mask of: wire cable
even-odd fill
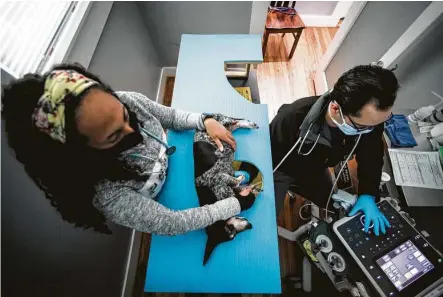
[[[308,220],[311,218],[306,218],[302,216],[301,212],[304,207],[309,206],[315,206],[326,211],[326,212],[335,213],[334,211],[330,211],[323,208],[319,207],[313,203],[307,203],[303,205],[302,205],[299,210],[299,217],[304,220]],[[311,214],[313,216],[317,219],[320,220],[320,218]]]
[[[326,210],[328,210],[329,205],[330,201],[335,189],[335,187],[342,172],[350,158],[353,154],[361,138],[362,134],[360,134],[351,152],[347,157],[343,165],[335,179],[330,193],[328,198],[326,206]],[[325,214],[327,215],[327,213]],[[329,217],[325,217],[327,218]]]

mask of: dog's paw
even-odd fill
[[[257,129],[259,128],[257,124],[251,121],[247,120],[239,120],[234,124],[235,128],[253,129]]]
[[[239,187],[241,184],[246,178],[244,175],[239,175],[241,176],[236,177],[237,183],[235,186],[235,187]]]
[[[259,129],[258,123],[257,125],[255,122],[248,121],[244,121],[247,123],[245,123],[243,128],[254,129]]]
[[[254,186],[252,190],[252,192],[255,196],[256,197],[264,190],[260,187],[256,186]]]

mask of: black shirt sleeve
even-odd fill
[[[358,191],[359,195],[364,194],[375,196],[377,200],[379,197],[379,187],[381,180],[381,175],[382,171],[384,150],[383,143],[383,125],[376,126],[373,131],[367,134],[363,135],[358,146],[356,154],[356,158],[358,165],[357,172],[359,184],[358,185]]]

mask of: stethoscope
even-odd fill
[[[154,139],[167,149],[166,150],[165,153],[169,156],[175,153],[176,151],[176,147],[174,146],[170,146],[160,138],[157,136],[153,134],[144,128],[140,126],[140,130],[145,136],[150,137]],[[157,162],[162,156],[160,156],[156,159],[146,156],[140,154],[134,153],[135,154],[131,154],[131,156],[136,157],[152,160],[151,161]],[[154,173],[156,172],[151,172]]]
[[[140,126],[140,130],[146,135],[154,139],[166,148],[166,153],[168,156],[174,154],[176,151],[176,147],[174,146],[170,146],[160,138],[157,136],[153,134],[144,128]]]
[[[313,121],[315,122],[311,123],[304,137],[299,137],[296,142],[293,146],[283,158],[278,165],[274,168],[273,173],[275,173],[278,169],[289,156],[297,146],[300,142],[300,145],[297,152],[300,155],[306,156],[310,154],[311,154],[318,142],[321,134],[319,130],[319,132],[314,143],[309,151],[305,153],[302,153],[301,151],[307,137],[311,131],[313,124],[317,121]]]
[[[319,131],[315,141],[311,148],[308,152],[304,153],[301,152],[303,146],[304,146],[306,139],[311,131],[312,126],[316,123],[320,116],[328,105],[325,105],[320,111],[319,115],[315,118],[315,119],[309,126],[304,137],[303,138],[299,137],[296,142],[276,167],[274,168],[273,173],[275,173],[278,169],[292,152],[297,146],[300,142],[300,144],[297,154],[305,156],[310,155],[316,146],[319,140],[321,133],[321,128]],[[332,88],[329,92],[329,94],[332,90]],[[359,138],[357,142],[358,142],[360,138]]]
[[[305,156],[311,154],[318,142],[322,131],[319,131],[315,141],[310,150],[306,153],[302,153],[301,150],[309,133],[311,133],[311,129],[316,120],[314,120],[309,126],[304,137],[299,137],[296,142],[276,167],[274,168],[273,173],[275,173],[278,169],[292,152],[297,146],[300,142],[299,150],[298,148],[298,154]],[[339,172],[336,177],[331,189],[326,205],[326,210],[328,209],[329,203],[331,198],[333,194],[337,183],[341,175],[349,160],[353,154],[361,138],[362,134],[359,134],[358,138],[353,147],[351,151],[346,158]],[[328,210],[326,213],[328,214]]]

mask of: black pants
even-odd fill
[[[274,185],[276,205],[277,215],[283,208],[284,200],[288,190],[300,195],[316,204],[317,206],[325,208],[332,186],[332,181],[328,170],[326,168],[325,171],[319,171],[315,173],[311,172],[299,177],[292,177],[278,171],[274,173]]]

